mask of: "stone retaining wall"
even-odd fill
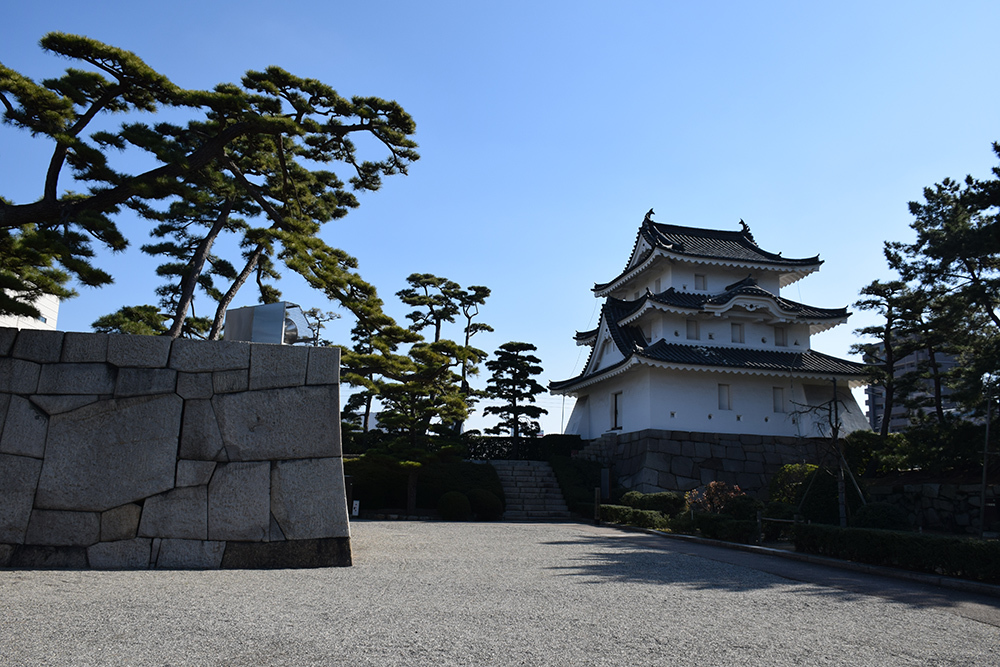
[[[927,483],[884,485],[876,482],[867,488],[872,502],[885,502],[898,506],[907,512],[912,527],[938,531],[977,534],[981,531],[982,484]],[[987,523],[985,527],[988,532],[997,532],[1000,528],[1000,516],[993,510],[987,512]],[[986,490],[987,505],[992,506],[1000,496],[1000,485],[989,484]]]
[[[703,433],[655,430],[646,430],[624,434],[608,434],[590,443],[578,456],[609,465],[619,484],[625,488],[646,493],[665,491],[688,491],[714,480],[738,485],[748,494],[765,496],[771,476],[783,465],[791,463],[817,462],[824,441],[818,439],[752,435]]]
[[[91,568],[247,568],[351,565],[349,529],[341,452],[339,408],[339,350],[232,342],[211,342],[159,337],[0,329],[0,566]]]

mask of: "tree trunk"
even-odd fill
[[[228,220],[233,204],[227,199],[224,203],[221,213],[206,236],[199,244],[192,258],[190,266],[181,283],[181,294],[175,312],[175,318],[167,334],[170,338],[177,338],[181,335],[187,314],[191,307],[198,279],[202,273],[212,246]]]
[[[248,259],[247,263],[230,288],[221,300],[217,309],[213,324],[208,336],[209,340],[218,340],[220,336],[225,316],[226,311],[239,290],[248,279],[256,267],[258,262],[264,251],[264,245],[258,245]]]

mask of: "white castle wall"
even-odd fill
[[[351,558],[339,421],[339,350],[230,342],[212,342],[156,337],[0,329],[0,566],[95,568],[236,568],[350,565]]]

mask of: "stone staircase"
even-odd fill
[[[506,499],[506,508],[503,519],[510,520],[565,519],[570,515],[553,472],[548,463],[537,461],[518,461],[494,460],[490,462],[498,473]]]

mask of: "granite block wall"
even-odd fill
[[[993,533],[1000,532],[1000,518],[995,509],[987,512],[984,527],[982,513],[983,488],[981,483],[925,483],[885,484],[877,480],[867,488],[872,502],[883,502],[896,505],[906,512],[912,527],[936,531],[959,533],[979,534],[982,529]],[[1000,485],[988,484],[986,488],[986,498],[988,509],[1000,497]]]
[[[619,485],[627,489],[648,493],[667,491],[685,492],[713,481],[739,485],[744,492],[762,497],[766,494],[770,478],[782,466],[790,463],[817,462],[825,440],[772,436],[645,430],[631,433],[606,435],[589,443],[578,455],[610,467]]]
[[[350,538],[341,452],[339,406],[339,350],[261,344],[0,328],[0,567],[123,568],[252,568],[351,565]]]

